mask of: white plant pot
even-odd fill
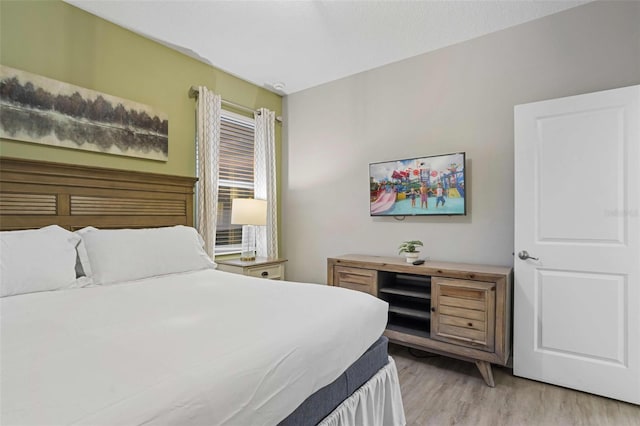
[[[419,252],[414,252],[410,253],[409,252],[405,253],[406,261],[408,263],[412,263],[418,259],[419,257]]]

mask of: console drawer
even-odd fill
[[[377,296],[377,271],[368,269],[355,268],[340,266],[336,266],[334,269],[334,285],[368,293]]]

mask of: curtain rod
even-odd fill
[[[222,99],[221,102],[224,105],[240,110],[250,113],[255,113],[260,114],[260,111],[229,101]],[[190,98],[196,99],[199,93],[198,88],[194,86],[191,86],[188,93]],[[278,116],[274,118],[277,122],[282,123],[282,116]]]

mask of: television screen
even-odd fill
[[[448,154],[369,164],[370,190],[370,216],[406,216],[429,215],[466,215],[465,194],[465,152]]]

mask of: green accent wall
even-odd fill
[[[265,107],[281,115],[282,97],[102,19],[61,1],[21,1],[1,0],[0,5],[0,64],[23,70],[148,105],[169,114],[169,162],[163,162],[62,148],[9,140],[0,140],[0,156],[13,157],[187,176],[195,176],[195,100],[187,97],[190,86],[206,86],[227,100],[252,108]],[[277,162],[279,166],[281,155],[281,125],[276,123]]]

